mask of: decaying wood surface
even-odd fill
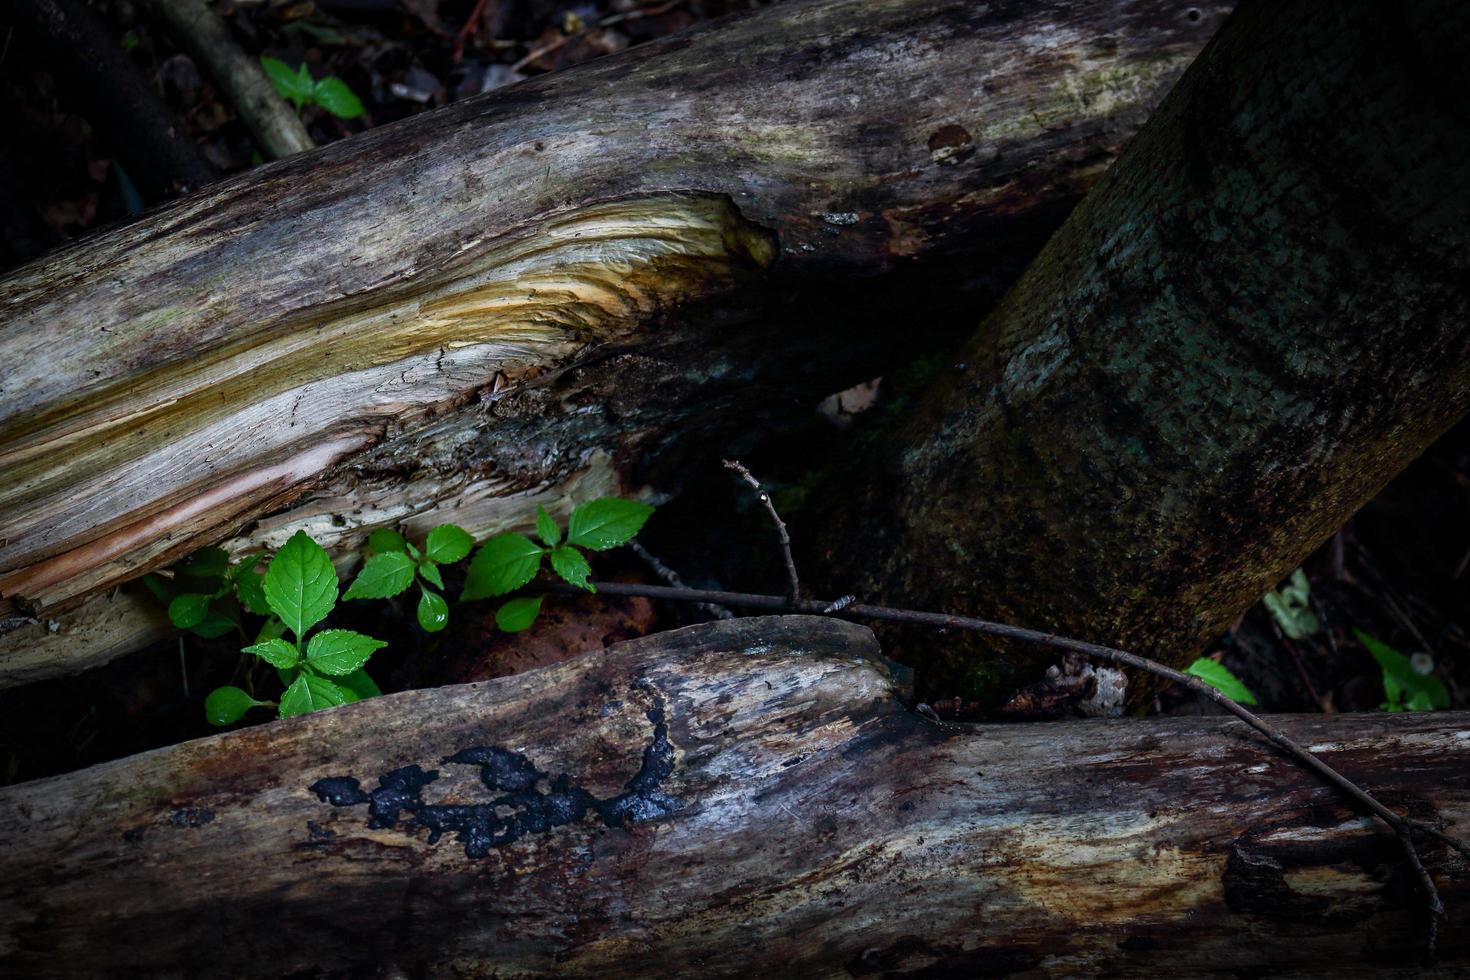
[[[564,664],[482,684],[409,692],[211,738],[0,791],[0,968],[8,975],[207,973],[236,976],[291,974],[644,976],[1089,975],[1381,975],[1416,967],[1421,908],[1393,835],[1348,811],[1331,791],[1228,721],[1206,718],[967,727],[935,725],[904,710],[868,630],[821,618],[727,620],[635,641]],[[1278,718],[1285,730],[1393,806],[1460,829],[1470,820],[1470,714],[1444,713]],[[1470,949],[1470,868],[1454,853],[1432,845],[1425,854],[1448,906],[1437,975],[1463,974]]]
[[[823,394],[871,376],[923,343],[926,303],[938,293],[973,307],[943,270],[965,257],[965,282],[993,297],[1113,157],[1222,19],[1229,3],[971,3],[966,0],[797,0],[468,101],[229,179],[135,223],[46,258],[0,281],[0,602],[41,622],[0,642],[0,682],[11,682],[3,663],[82,601],[205,543],[227,539],[231,550],[276,543],[301,527],[343,552],[380,524],[430,525],[449,518],[483,535],[527,514],[534,494],[563,510],[588,485],[634,490],[660,476],[642,461],[677,466],[673,443],[716,445],[717,435],[807,414]],[[97,649],[71,644],[56,673],[98,659]]]

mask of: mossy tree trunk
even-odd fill
[[[862,460],[867,486],[849,483],[818,548],[855,592],[896,604],[951,609],[1100,641],[1181,665],[1327,537],[1470,406],[1470,139],[1465,104],[1470,8],[1455,3],[1262,3],[1246,4],[1232,16],[1095,190],[1084,200],[913,413],[879,458]],[[1047,654],[1011,649],[1000,666],[987,648],[949,649],[949,672],[934,681],[998,699],[1043,668]],[[935,639],[909,637],[908,654]]]

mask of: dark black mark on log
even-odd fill
[[[418,827],[428,828],[430,845],[452,831],[470,858],[479,858],[530,833],[544,833],[596,813],[608,827],[622,827],[659,818],[680,809],[680,804],[661,790],[662,783],[675,769],[674,749],[669,740],[662,701],[658,698],[646,716],[654,725],[653,739],[644,750],[641,767],[618,796],[602,801],[572,782],[565,773],[554,777],[536,767],[526,756],[497,746],[474,746],[441,760],[445,763],[479,765],[481,780],[489,790],[503,794],[484,804],[425,804],[421,790],[440,776],[438,770],[424,771],[418,764],[399,768],[380,776],[378,789],[364,791],[356,777],[334,777],[321,779],[309,787],[320,799],[340,808],[368,803],[371,829],[396,827],[404,810],[413,815],[402,821],[402,829],[411,834]]]
[[[176,827],[183,828],[198,828],[210,823],[215,817],[214,811],[206,808],[184,807],[174,811],[169,818],[170,822]]]

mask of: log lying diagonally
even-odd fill
[[[724,976],[963,975],[1350,974],[1416,963],[1420,903],[1393,836],[1345,809],[1333,792],[1226,721],[1201,718],[980,727],[936,726],[904,710],[869,631],[823,618],[732,620],[642,639],[554,667],[483,684],[410,692],[160,750],[76,773],[0,790],[0,962],[7,975],[182,972],[207,963],[230,975],[349,975],[371,967],[393,975]],[[1462,828],[1470,817],[1470,715],[1431,714],[1281,718],[1284,729],[1394,806]],[[1437,845],[1426,853],[1448,908],[1441,946],[1443,976],[1465,969],[1470,953],[1470,867]]]
[[[949,260],[992,270],[992,296],[1101,171],[1222,19],[1230,4],[1133,3],[973,4],[965,0],[798,0],[451,107],[251,172],[0,280],[0,596],[44,622],[3,642],[13,654],[67,610],[201,544],[233,537],[233,550],[305,527],[344,550],[380,523],[456,521],[485,534],[529,509],[505,497],[535,492],[565,504],[575,479],[634,486],[645,448],[699,440],[799,411],[915,347],[927,294],[956,291],[916,287]],[[54,671],[97,659],[97,650],[73,644]],[[870,310],[876,281],[893,294],[885,311]]]

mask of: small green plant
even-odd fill
[[[231,593],[239,577],[258,562],[260,555],[251,560],[248,568],[244,563],[232,567],[227,551],[213,547],[199,550],[174,565],[172,579],[153,574],[144,577],[144,584],[159,602],[166,607],[171,621],[176,626],[208,639],[216,638],[232,631],[243,631],[240,607],[246,603],[243,591],[238,603]]]
[[[541,567],[543,558],[549,558],[552,571],[570,584],[594,593],[596,589],[589,581],[591,568],[580,547],[600,552],[626,543],[637,534],[654,509],[639,502],[607,497],[581,504],[572,511],[565,534],[544,508],[538,506],[536,526],[541,545],[518,533],[506,533],[490,538],[475,554],[469,566],[461,600],[468,601],[507,594],[529,583]],[[508,632],[523,631],[532,625],[541,608],[542,597],[509,599],[496,612],[497,627]]]
[[[1239,703],[1254,705],[1258,703],[1256,698],[1246,685],[1222,664],[1210,658],[1202,657],[1192,663],[1184,672],[1200,679],[1226,696]]]
[[[1444,684],[1430,674],[1417,671],[1411,659],[1395,649],[1360,630],[1354,630],[1355,635],[1381,667],[1386,700],[1380,707],[1383,711],[1394,712],[1445,709],[1450,706],[1449,694]]]
[[[256,557],[236,581],[244,603],[260,598],[271,615],[254,643],[243,648],[277,669],[285,689],[277,706],[279,717],[286,718],[379,693],[362,669],[374,652],[386,646],[385,642],[345,628],[311,631],[328,616],[338,602],[338,575],[326,551],[303,531],[298,531],[280,548],[257,583],[254,569]],[[206,716],[216,725],[230,724],[252,707],[273,704],[257,700],[237,687],[217,688],[206,700]],[[240,587],[240,580],[251,582]]]
[[[1304,570],[1298,567],[1292,574],[1287,584],[1266,594],[1262,601],[1285,635],[1293,640],[1302,640],[1318,632],[1321,625],[1310,608],[1310,585]]]
[[[253,642],[242,649],[275,667],[286,691],[278,702],[258,700],[246,691],[232,685],[215,689],[205,700],[206,719],[217,726],[232,724],[252,707],[275,706],[283,718],[381,693],[363,668],[370,655],[386,643],[350,630],[330,629],[307,634],[330,613],[337,601],[337,574],[325,551],[304,532],[298,531],[278,552],[263,575],[256,570],[264,555],[251,555],[234,564],[222,548],[203,548],[174,566],[172,578],[149,574],[144,583],[166,608],[173,624],[210,640],[235,630],[245,639],[243,612],[266,617]]]
[[[219,687],[206,698],[206,716],[213,725],[230,725],[252,708],[276,706],[282,718],[381,694],[363,666],[385,642],[347,629],[312,630],[330,614],[338,601],[338,575],[326,551],[301,530],[281,547],[262,574],[257,569],[265,556],[257,553],[233,564],[223,548],[200,549],[173,567],[171,578],[150,573],[144,580],[176,626],[211,640],[234,630],[245,639],[244,612],[266,617],[254,640],[242,650],[275,667],[285,690],[279,702],[263,701],[237,686]],[[654,508],[634,501],[602,497],[574,508],[565,534],[542,506],[537,508],[536,529],[544,547],[517,533],[491,537],[470,562],[462,601],[505,594],[530,582],[547,556],[555,573],[571,584],[593,592],[590,564],[579,548],[601,551],[627,543],[642,527]],[[421,550],[394,529],[380,528],[371,533],[363,566],[341,599],[387,599],[401,594],[418,582],[417,622],[426,632],[438,632],[447,625],[449,612],[441,566],[465,559],[475,545],[470,534],[458,526],[443,523],[430,531]],[[540,610],[541,597],[509,599],[495,614],[498,627],[512,633],[530,628]]]
[[[379,528],[373,532],[368,541],[369,556],[355,579],[344,595],[346,599],[384,599],[402,594],[419,578],[420,597],[417,607],[417,622],[426,632],[438,632],[448,624],[449,606],[441,594],[428,586],[443,590],[445,585],[438,565],[459,561],[468,555],[474,543],[470,534],[455,525],[443,523],[429,532],[422,552],[396,531],[388,528]]]
[[[262,67],[277,93],[283,98],[291,102],[299,113],[306,105],[318,105],[334,115],[346,119],[361,117],[366,113],[363,104],[342,79],[332,76],[314,80],[304,63],[294,70],[278,59],[262,55],[260,60]]]

